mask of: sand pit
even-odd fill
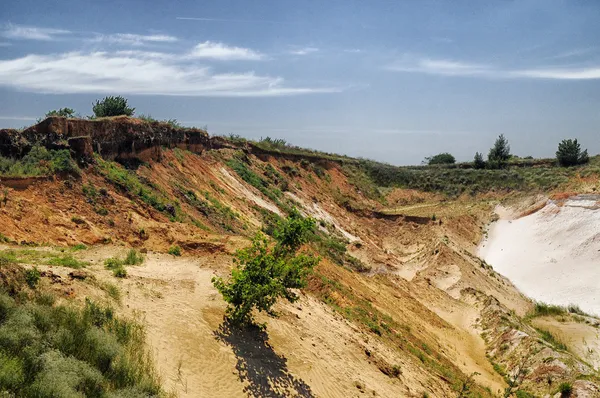
[[[492,225],[487,238],[480,247],[479,255],[497,271],[507,277],[525,294],[536,300],[562,305],[576,304],[589,313],[600,315],[600,197],[596,195],[583,195],[571,198],[562,203],[549,201],[546,206],[536,213],[515,220],[501,219]]]

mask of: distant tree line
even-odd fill
[[[482,153],[476,152],[473,162],[474,169],[497,169],[506,167],[513,156],[510,151],[510,146],[505,136],[501,133],[488,153],[487,160],[485,160]],[[585,164],[589,162],[589,157],[587,149],[582,150],[580,145],[576,139],[565,139],[559,143],[556,155],[557,162],[560,166],[567,167]],[[429,157],[425,157],[424,163],[430,165],[453,164],[456,162],[455,157],[447,152]]]

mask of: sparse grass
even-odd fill
[[[78,269],[82,268],[88,265],[88,263],[83,261],[78,260],[71,255],[62,255],[64,256],[54,257],[49,259],[47,263],[49,265],[68,267]]]
[[[114,277],[125,278],[127,275],[127,271],[125,267],[126,265],[133,266],[142,264],[144,260],[144,256],[136,251],[135,249],[130,249],[124,259],[113,257],[106,259],[104,263],[106,269],[112,270]]]
[[[124,168],[116,163],[103,160],[100,156],[96,156],[96,167],[99,173],[103,175],[106,179],[133,197],[136,197],[157,210],[165,213],[171,218],[175,220],[179,218],[180,211],[177,204],[171,204],[167,196],[147,183],[143,182],[135,173]]]
[[[79,269],[89,265],[89,263],[75,258],[70,254],[57,253],[52,251],[25,249],[8,249],[0,251],[0,264],[5,263],[14,263],[61,266]]]
[[[19,294],[17,298],[0,292],[0,372],[0,390],[7,396],[26,397],[74,397],[85,396],[102,397],[106,396],[137,397],[162,395],[157,374],[154,369],[151,355],[146,348],[143,328],[137,323],[117,318],[110,307],[101,307],[87,299],[84,308],[63,305],[57,306],[48,294],[35,296],[31,300],[27,295]]]
[[[559,350],[567,351],[567,346],[555,336],[550,332],[546,330],[538,328],[535,329],[540,333],[542,339],[546,341]]]
[[[71,250],[77,252],[75,251],[80,251],[87,250],[87,246],[84,244],[77,244],[73,246],[72,245]]]

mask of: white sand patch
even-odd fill
[[[510,279],[522,292],[536,300],[562,305],[577,304],[585,311],[600,315],[600,214],[597,198],[581,196],[569,199],[562,207],[551,201],[541,210],[531,215],[515,220],[500,220],[491,226],[488,237],[480,246],[479,255],[497,271]]]
[[[223,167],[218,170],[224,178],[225,182],[227,182],[230,188],[236,192],[240,197],[243,197],[259,206],[264,208],[277,214],[283,216],[282,211],[273,203],[259,196],[246,187],[243,183],[239,181],[233,176],[228,172],[228,170]]]
[[[332,225],[341,232],[343,236],[351,242],[360,241],[360,238],[350,233],[341,227],[341,224],[329,213],[325,210],[317,203],[313,202],[309,203],[298,196],[290,192],[285,192],[285,194],[295,201],[301,204],[303,208],[298,210],[304,210],[308,216],[312,217],[318,220],[322,220]]]

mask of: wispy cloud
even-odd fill
[[[289,51],[290,54],[297,55],[306,55],[318,52],[320,51],[319,48],[311,47],[303,47],[305,48],[301,48]]]
[[[139,46],[146,45],[152,43],[172,43],[178,41],[178,38],[173,36],[160,34],[144,35],[128,33],[116,33],[107,35],[99,34],[90,41],[97,42],[102,42],[112,44],[117,44]]]
[[[346,53],[350,53],[357,54],[362,52],[362,50],[360,49],[356,49],[357,48],[353,49],[346,49],[342,51]]]
[[[580,57],[584,55],[588,54],[597,49],[593,47],[589,47],[587,48],[583,48],[566,51],[560,53],[549,57],[546,59],[560,59],[571,58]]]
[[[269,20],[263,20],[241,19],[212,18],[196,17],[176,17],[177,20],[183,20],[205,22],[215,22],[238,23],[253,23],[278,24],[282,25],[295,24],[294,22],[290,22]]]
[[[386,69],[393,71],[404,72],[422,73],[447,76],[473,76],[477,75],[481,76],[493,74],[493,71],[490,66],[480,64],[461,62],[452,60],[423,58],[413,58],[409,56],[404,56],[403,58],[387,66]]]
[[[44,41],[50,41],[59,39],[71,33],[70,31],[61,29],[48,28],[31,26],[20,25],[9,23],[4,25],[0,34],[4,37],[12,39],[37,40]]]
[[[474,63],[445,59],[417,58],[405,55],[404,57],[386,66],[385,69],[398,72],[418,73],[442,76],[469,77],[496,79],[517,79],[521,78],[559,80],[581,80],[600,79],[600,66],[572,67],[574,66],[556,67],[541,66],[522,69],[516,68],[501,68],[493,65]]]
[[[118,92],[126,94],[157,95],[255,97],[295,95],[313,93],[327,93],[340,91],[340,89],[328,87],[295,87],[288,85],[282,77],[262,76],[253,72],[241,73],[216,73],[209,67],[198,65],[187,60],[185,56],[158,56],[162,53],[130,52],[118,52],[70,52],[61,54],[45,55],[29,55],[19,58],[0,61],[0,86],[10,87],[27,92],[62,94],[71,93],[111,93]]]
[[[254,60],[252,61],[260,60],[265,58],[264,54],[262,54],[251,49],[247,48],[228,46],[219,42],[206,41],[195,46],[189,54],[190,57],[195,58],[204,58],[220,60]]]

